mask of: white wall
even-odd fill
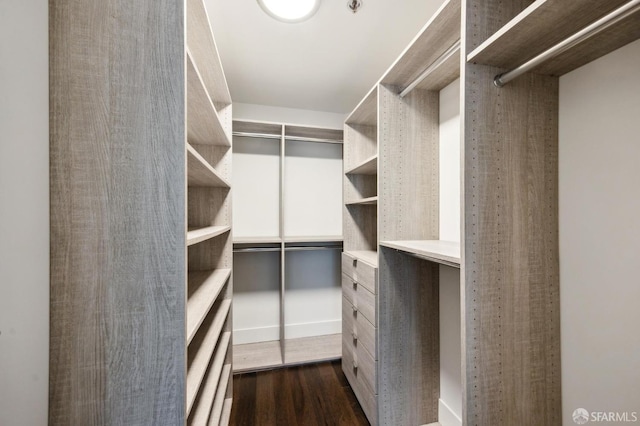
[[[460,286],[460,269],[440,265],[439,303],[440,315],[440,384],[439,421],[442,426],[460,426],[462,414],[461,327]],[[461,165],[460,148],[461,143],[460,108],[460,80],[458,79],[440,91],[439,121],[440,191],[440,227],[439,236],[441,240],[460,241],[460,182],[461,178],[460,169]]]
[[[0,4],[0,425],[23,426],[46,425],[48,404],[49,275],[49,194],[48,59],[48,0],[2,0]]]
[[[560,78],[559,166],[561,327],[563,418],[565,424],[573,424],[571,414],[579,407],[592,411],[636,411],[640,420],[640,311],[640,276],[638,272],[640,257],[640,41],[636,41]]]
[[[233,103],[233,118],[237,120],[250,120],[313,126],[329,128],[342,129],[347,115],[329,112],[306,110],[254,104]]]

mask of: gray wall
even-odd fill
[[[0,425],[15,426],[31,426],[46,425],[48,401],[49,278],[49,174],[48,77],[48,0],[1,0],[0,5]]]

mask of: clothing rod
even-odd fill
[[[233,249],[234,254],[235,253],[240,252],[280,252],[282,248],[275,248],[271,247],[273,248],[245,248]]]
[[[336,247],[330,246],[304,246],[300,247],[285,247],[285,251],[301,251],[322,250],[338,250],[342,251],[344,247],[340,246],[334,246]]]
[[[621,7],[608,14],[596,21],[559,43],[543,52],[521,65],[507,72],[497,75],[494,79],[494,84],[498,87],[502,87],[509,82],[539,65],[544,62],[568,50],[578,44],[597,34],[622,20],[640,10],[640,0],[632,0]]]
[[[430,65],[411,83],[402,90],[399,94],[400,97],[403,98],[411,92],[417,86],[431,74],[443,63],[448,60],[451,56],[459,52],[460,48],[460,39],[458,39],[450,48],[441,55]]]
[[[290,136],[285,136],[285,140],[296,141],[309,142],[326,143],[330,143],[341,144],[344,142],[340,140],[325,139],[321,138],[302,137]],[[245,137],[267,139],[281,139],[281,135],[259,133],[241,132],[232,132],[233,136]]]

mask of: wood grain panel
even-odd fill
[[[387,248],[381,248],[380,255],[378,305],[378,412],[380,424],[401,425],[426,424],[438,420],[439,374],[439,266],[434,263],[417,259]]]
[[[233,120],[233,132],[261,134],[277,136],[278,139],[280,139],[282,132],[282,124],[271,123],[257,122],[247,121]]]
[[[379,206],[380,222],[379,239],[384,240],[437,239],[439,230],[439,99],[437,92],[415,90],[404,98],[397,96],[397,88],[381,85],[379,89],[380,107],[379,140],[380,147],[379,188]]]
[[[355,125],[374,126],[377,124],[377,86],[376,84],[355,108],[345,121],[346,124],[351,126]]]
[[[443,4],[381,79],[381,84],[406,87],[447,50],[460,39],[461,11],[460,0],[447,0]],[[455,80],[455,76],[451,81]]]
[[[465,187],[465,229],[463,265],[465,306],[463,315],[466,368],[464,380],[465,403],[464,422],[469,425],[561,425],[559,295],[558,259],[558,78],[527,74],[500,90],[490,83],[498,68],[466,64],[464,149]]]
[[[475,49],[492,36],[499,30],[506,25],[517,15],[529,6],[537,1],[531,0],[513,0],[506,2],[502,2],[499,0],[490,0],[486,1],[478,0],[464,0],[463,12],[466,8],[466,16],[462,16],[463,34],[463,57],[467,57],[470,52]]]
[[[186,364],[184,323],[186,278],[185,261],[185,137],[184,2],[160,0],[83,2],[78,0],[49,1],[50,43],[50,137],[51,273],[49,425],[99,425],[112,424],[167,425],[183,424]]]
[[[296,126],[290,125],[285,125],[285,139],[305,138],[320,139],[332,140],[336,142],[343,142],[343,129],[333,129],[313,127]]]

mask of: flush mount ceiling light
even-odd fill
[[[291,23],[300,22],[310,18],[317,10],[320,4],[320,0],[257,0],[260,5],[265,12],[274,18],[281,21]]]

